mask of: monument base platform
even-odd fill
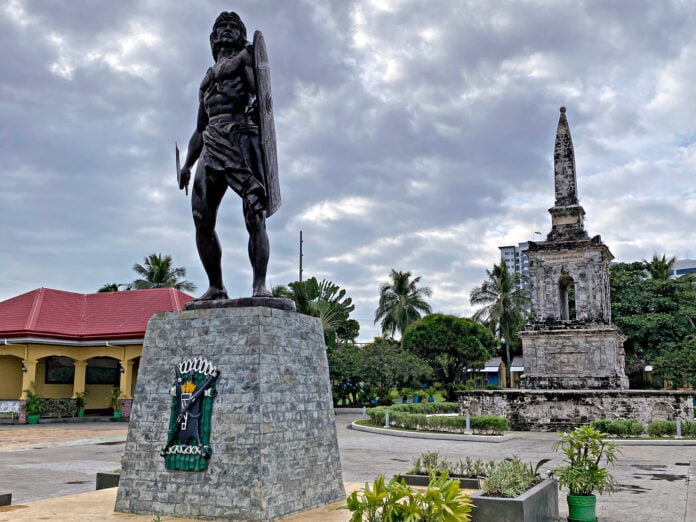
[[[508,429],[518,431],[544,431],[563,430],[580,426],[599,419],[636,419],[646,427],[652,420],[694,420],[693,401],[696,397],[696,391],[642,390],[474,390],[459,392],[460,414],[503,416],[508,419]]]
[[[146,332],[115,509],[119,512],[211,520],[270,521],[345,499],[323,332],[319,320],[294,312],[263,307],[206,309],[154,314]],[[167,443],[172,421],[172,388],[175,383],[175,369],[180,362],[203,358],[219,371],[210,419],[209,444],[212,454],[205,471],[174,471],[165,469],[165,460],[159,453]]]

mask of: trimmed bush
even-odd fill
[[[648,434],[652,437],[663,437],[665,436],[672,437],[676,436],[676,421],[657,420],[650,423],[648,427]],[[681,421],[681,433],[683,437],[696,437],[696,421]]]
[[[650,423],[648,427],[648,433],[651,437],[655,437],[672,436],[676,435],[676,421],[657,420]]]
[[[455,433],[464,433],[466,426],[466,418],[462,416],[434,416],[426,417],[426,413],[450,413],[446,411],[437,411],[439,405],[448,405],[444,409],[452,409],[452,406],[459,406],[454,403],[423,403],[417,404],[385,406],[367,409],[367,413],[371,422],[378,426],[384,426],[386,419],[386,413],[389,412],[390,425],[405,429],[423,431],[433,431]],[[481,416],[479,417],[470,417],[470,427],[473,432],[479,434],[502,434],[507,428],[507,419],[493,416]]]
[[[77,403],[75,399],[67,399],[42,398],[40,400],[42,404],[42,411],[41,416],[46,417],[60,418],[67,417],[74,417],[77,413]]]
[[[459,404],[454,402],[441,402],[437,403],[421,402],[423,403],[397,404],[385,407],[395,411],[401,411],[410,413],[427,414],[452,413],[459,413]]]
[[[600,419],[598,420],[592,421],[591,426],[597,430],[610,435],[621,436],[640,436],[644,430],[643,425],[638,421],[634,419]]]

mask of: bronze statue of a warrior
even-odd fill
[[[281,206],[277,170],[277,161],[267,54],[262,34],[256,30],[253,44],[247,41],[246,28],[238,15],[233,12],[223,12],[216,18],[210,37],[211,48],[215,63],[207,72],[200,86],[198,114],[196,128],[189,142],[187,155],[183,167],[177,172],[179,188],[188,190],[192,167],[198,160],[192,191],[192,207],[198,252],[209,280],[209,289],[197,300],[215,300],[229,298],[222,281],[221,248],[215,229],[217,213],[223,196],[229,187],[241,197],[246,227],[249,234],[248,252],[253,271],[253,297],[270,296],[266,286],[266,275],[270,249],[265,220]]]

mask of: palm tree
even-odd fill
[[[374,323],[381,321],[380,325],[383,337],[392,338],[397,330],[402,334],[410,324],[421,318],[422,314],[431,314],[431,308],[424,298],[431,296],[432,290],[428,287],[417,287],[421,276],[411,279],[411,272],[400,272],[392,269],[390,274],[391,282],[381,284],[379,303],[376,311]]]
[[[667,259],[664,253],[661,258],[655,253],[650,261],[643,260],[643,266],[653,280],[667,280],[671,277],[675,261],[675,257]]]
[[[144,259],[144,265],[137,263],[133,265],[133,270],[141,277],[133,281],[130,285],[131,288],[136,290],[154,288],[174,288],[178,290],[189,291],[193,291],[197,288],[193,283],[180,279],[186,277],[186,269],[182,267],[173,267],[172,256],[152,253]]]
[[[356,336],[360,326],[355,327],[356,321],[350,319],[349,315],[355,308],[350,297],[346,297],[346,290],[341,288],[333,282],[326,280],[319,281],[313,277],[306,280],[289,283],[288,287],[281,286],[273,287],[272,291],[273,297],[285,297],[294,301],[298,313],[318,317],[321,321],[327,346],[335,346],[338,341],[346,340],[338,337],[344,334],[348,336],[355,330]]]
[[[116,283],[107,283],[100,287],[97,292],[100,293],[117,292],[119,291],[119,287],[120,285]]]
[[[481,286],[473,289],[470,294],[470,302],[473,306],[484,305],[481,309],[475,312],[472,318],[477,321],[488,326],[498,339],[504,340],[506,352],[506,365],[509,370],[511,360],[510,355],[510,344],[525,321],[527,313],[527,307],[531,302],[528,291],[520,286],[524,277],[517,273],[512,275],[508,272],[506,264],[503,259],[499,265],[494,265],[492,270],[486,270],[488,278]]]

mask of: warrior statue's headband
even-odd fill
[[[246,27],[237,13],[233,12],[222,12],[216,19],[213,25],[212,31],[210,35],[210,39],[211,49],[215,60],[217,57],[217,50],[215,44],[215,32],[218,25],[224,21],[231,21],[240,30],[242,41],[246,41],[247,37]]]

